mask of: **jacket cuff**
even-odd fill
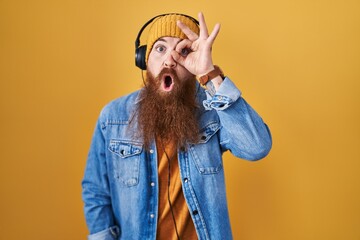
[[[114,240],[118,239],[119,235],[120,235],[120,231],[118,226],[113,226],[109,228],[99,232],[92,234],[88,235],[88,240]]]
[[[223,110],[227,108],[241,96],[241,92],[235,85],[228,77],[226,77],[219,87],[217,91],[214,95],[207,91],[206,92],[207,96],[207,100],[203,101],[203,104],[206,110],[213,110],[211,109],[219,110]]]

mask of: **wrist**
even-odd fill
[[[206,83],[212,80],[216,81],[213,83],[218,83],[220,80],[222,83],[222,79],[224,79],[224,75],[222,71],[217,65],[213,65],[213,68],[209,70],[208,71],[208,72],[202,75],[199,75],[198,79],[202,85],[206,85]]]
[[[215,65],[212,64],[204,70],[199,74],[197,74],[197,78],[199,79],[201,77],[207,74],[215,69]]]

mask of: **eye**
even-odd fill
[[[160,53],[165,51],[166,50],[165,46],[161,45],[157,45],[155,48],[157,52],[161,52]]]
[[[191,51],[192,50],[188,48],[184,48],[182,49],[180,54],[184,57],[186,57]]]

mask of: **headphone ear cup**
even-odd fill
[[[147,46],[145,45],[141,45],[143,46],[138,47],[135,52],[135,62],[136,66],[143,70],[146,70],[146,63],[145,58]]]

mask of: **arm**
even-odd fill
[[[208,100],[204,101],[205,108],[209,110],[213,109],[217,111],[222,127],[220,133],[220,144],[224,150],[229,150],[236,156],[246,159],[253,160],[257,160],[266,156],[271,148],[272,142],[270,132],[268,128],[261,118],[254,110],[241,96],[240,92],[228,77],[224,81],[220,75],[210,80],[206,85]],[[211,72],[214,68],[211,52],[213,43],[220,29],[220,25],[217,23],[209,36],[203,13],[199,13],[200,32],[199,36],[190,30],[187,26],[180,22],[178,24],[179,28],[187,35],[188,39],[181,41],[172,53],[174,59],[183,66],[190,72],[198,77],[200,77]],[[192,50],[188,55],[183,56],[179,53],[185,48]]]
[[[272,141],[269,129],[262,119],[250,105],[241,97],[241,93],[229,78],[226,78],[216,92],[212,95],[211,91],[207,91],[207,100],[203,101],[204,107],[208,110],[216,110],[220,120],[221,125],[220,136],[220,144],[224,150],[230,150],[235,156],[249,160],[257,160],[266,156],[269,152],[272,146]]]
[[[108,181],[105,151],[105,142],[100,121],[98,121],[96,126],[87,160],[84,177],[82,183],[83,190],[82,195],[85,206],[84,207],[86,221],[90,232],[89,239],[96,240],[94,239],[104,240],[117,239],[120,230],[115,225],[111,204],[110,190]]]

